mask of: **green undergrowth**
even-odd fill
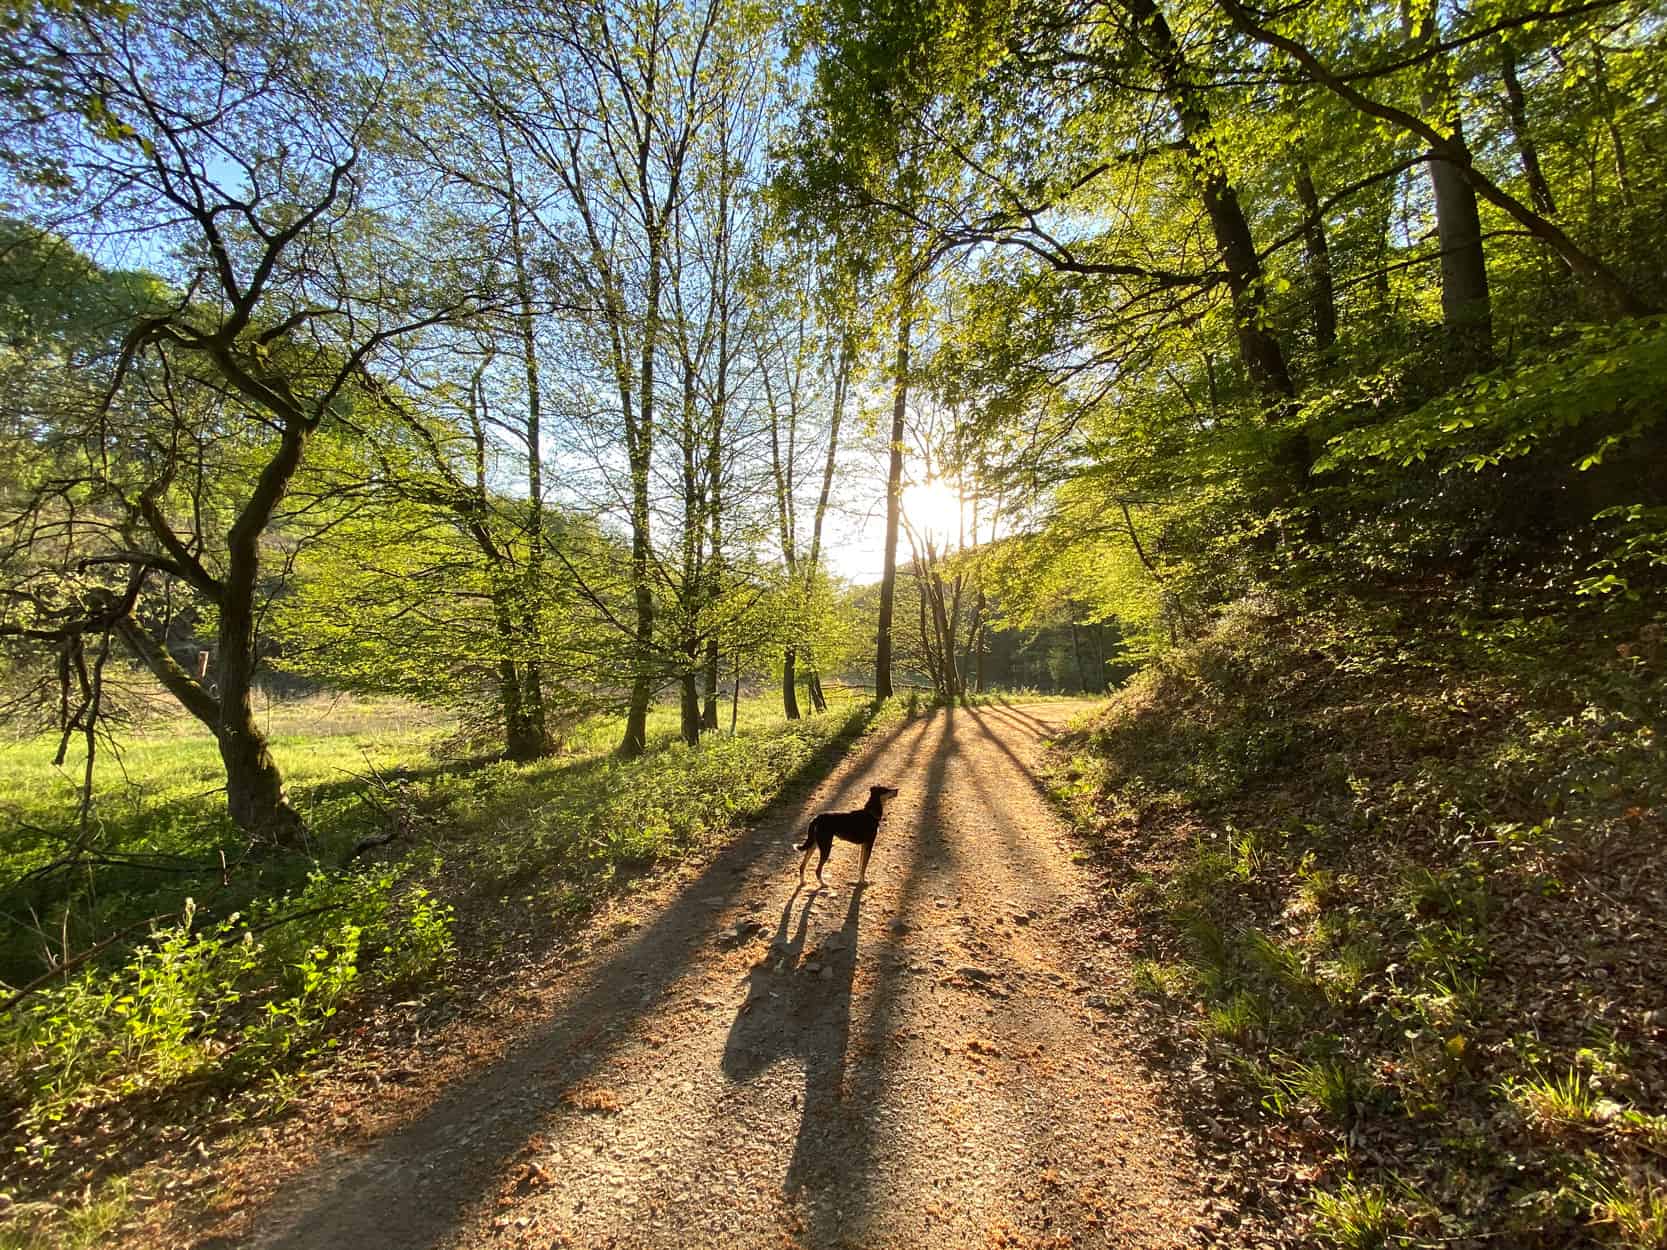
[[[649,753],[628,763],[612,756],[613,735],[536,764],[450,761],[434,752],[446,729],[425,718],[331,721],[323,732],[276,717],[273,749],[310,824],[310,855],[251,849],[227,824],[211,773],[212,748],[186,734],[155,733],[127,746],[121,775],[101,784],[86,864],[54,871],[67,831],[49,743],[6,746],[4,809],[38,834],[9,843],[0,883],[11,941],[0,999],[35,980],[46,963],[39,950],[92,954],[0,1015],[0,1115],[4,1121],[0,1244],[57,1244],[86,1222],[99,1223],[134,1170],[165,1157],[182,1132],[222,1136],[283,1109],[306,1074],[319,1072],[368,1010],[414,1009],[447,994],[466,1010],[465,986],[510,944],[555,937],[632,880],[757,814],[787,787],[830,766],[861,733],[902,720],[909,708],[852,704],[792,723],[757,706],[746,708],[736,736],[712,735],[694,749],[677,742],[657,715]],[[395,832],[395,840],[347,863],[349,849],[367,835]]]
[[[1132,981],[1137,1000],[1186,1039],[1168,1061],[1196,1070],[1189,1085],[1217,1091],[1192,1109],[1202,1135],[1238,1165],[1248,1206],[1289,1229],[1290,1198],[1254,1179],[1279,1172],[1300,1177],[1308,1230],[1322,1245],[1345,1246],[1667,1247],[1667,836],[1667,771],[1661,756],[1666,667],[1660,617],[1508,613],[1453,597],[1439,604],[1353,602],[1319,611],[1276,602],[1238,605],[1206,639],[1165,656],[1131,683],[1071,746],[1056,784],[1111,874],[1112,900],[1146,945]],[[1238,1113],[1237,1141],[1219,1126],[1224,1104]]]
[[[759,719],[733,736],[713,735],[693,749],[675,738],[664,742],[642,759],[626,762],[609,753],[526,764],[498,763],[465,771],[440,773],[411,783],[407,797],[417,811],[442,811],[446,817],[432,836],[458,870],[458,888],[479,897],[560,920],[589,912],[599,898],[656,864],[758,814],[796,778],[825,769],[856,736],[914,713],[906,701],[891,701],[877,711],[870,703],[836,705],[828,713],[790,722],[779,716]]]

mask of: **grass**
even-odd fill
[[[1378,1250],[1389,1245],[1391,1236],[1402,1226],[1396,1209],[1383,1188],[1346,1182],[1334,1192],[1321,1192],[1314,1195],[1315,1231],[1328,1242],[1342,1250]]]
[[[910,714],[905,705],[846,702],[827,714],[790,723],[764,698],[743,702],[736,736],[712,734],[696,749],[678,741],[676,709],[654,709],[648,753],[628,763],[613,756],[620,725],[600,720],[576,726],[560,756],[527,764],[450,758],[441,750],[453,729],[445,719],[401,703],[314,699],[262,708],[294,801],[310,823],[310,854],[251,848],[224,816],[215,745],[191,723],[154,721],[112,753],[98,783],[85,843],[91,862],[53,869],[80,832],[74,820],[76,760],[53,767],[54,741],[15,741],[0,748],[0,808],[24,833],[0,850],[0,910],[8,919],[0,977],[16,986],[36,977],[46,957],[85,950],[106,933],[127,936],[0,1019],[0,1113],[5,1113],[11,1220],[0,1214],[0,1244],[32,1245],[42,1227],[56,1244],[95,1243],[124,1206],[124,1180],[169,1149],[159,1124],[237,1126],[282,1109],[307,1073],[330,1063],[339,1038],[373,1004],[382,1022],[441,994],[466,995],[500,952],[552,940],[665,859],[711,841],[764,809],[787,785],[830,766],[859,734]],[[394,825],[403,835],[386,850],[341,866],[356,840]],[[457,951],[468,950],[470,972],[451,989]]]
[[[1667,780],[1660,753],[1667,683],[1626,641],[1651,623],[1570,610],[1513,616],[1493,606],[1362,600],[1317,607],[1272,601],[1238,605],[1210,636],[1162,658],[1111,700],[1059,757],[1055,787],[1111,878],[1111,901],[1143,938],[1132,980],[1187,1076],[1171,1088],[1195,1090],[1200,1066],[1216,1075],[1196,1113],[1214,1124],[1231,1115],[1244,1125],[1240,1146],[1217,1161],[1256,1174],[1282,1165],[1309,1177],[1310,1228],[1319,1244],[1345,1247],[1483,1242],[1527,1247],[1660,1246],[1667,1204],[1667,1053],[1659,1046],[1667,973],[1657,954],[1667,915]],[[1289,1231],[1291,1212],[1270,1207],[1261,1217]]]
[[[38,1212],[42,1218],[25,1223],[22,1219],[0,1227],[0,1250],[91,1250],[107,1244],[107,1239],[129,1216],[132,1204],[131,1186],[123,1179],[106,1184],[98,1195],[88,1192],[72,1205]]]
[[[1600,1110],[1600,1103],[1585,1074],[1572,1068],[1562,1075],[1537,1073],[1507,1081],[1505,1085],[1506,1097],[1519,1108],[1532,1128],[1550,1137],[1563,1137],[1599,1126],[1604,1118]]]
[[[1644,1180],[1626,1176],[1615,1184],[1598,1186],[1588,1196],[1592,1220],[1595,1226],[1608,1232],[1621,1244],[1641,1250],[1667,1250],[1667,1190],[1656,1177]]]

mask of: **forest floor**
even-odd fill
[[[209,1166],[183,1202],[155,1204],[138,1241],[293,1250],[343,1246],[1176,1247],[1237,1242],[1201,1146],[1175,1111],[1166,1084],[1140,1056],[1156,1042],[1123,1004],[1133,956],[1103,921],[1094,880],[1039,779],[1044,740],[1085,709],[1080,701],[943,709],[876,734],[811,790],[777,806],[727,846],[597,917],[585,948],[553,954],[506,986],[493,1012],[455,1021],[308,1091],[294,1116]],[[897,786],[863,890],[855,890],[856,848],[836,846],[824,888],[798,887],[793,839],[817,810],[855,807],[874,783]]]

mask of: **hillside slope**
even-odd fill
[[[1659,750],[1667,692],[1660,620],[1508,615],[1448,601],[1354,603],[1316,613],[1284,603],[1239,604],[1205,640],[1172,653],[1133,682],[1058,754],[1056,783],[1101,862],[1110,933],[1138,948],[1136,1003],[1175,1028],[1169,1055],[1188,1114],[1236,1176],[1242,1216],[1300,1244],[1496,1246],[1667,1245],[1667,967],[1661,958],[1667,931],[1667,773]]]

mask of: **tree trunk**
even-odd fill
[[[762,372],[762,380],[770,416],[769,423],[771,458],[779,537],[789,585],[795,588],[800,584],[796,548],[796,527],[793,509],[793,474],[796,449],[796,377],[788,378],[788,450],[785,457],[782,450],[779,407],[767,367]],[[790,645],[784,649],[782,676],[782,701],[787,720],[800,719],[796,688],[796,649]]]
[[[704,674],[704,705],[701,723],[703,729],[714,730],[719,728],[718,708],[719,698],[719,670],[720,656],[718,638],[714,635],[707,643]]]
[[[549,753],[541,717],[534,714],[527,704],[524,675],[515,661],[506,654],[499,660],[499,683],[503,714],[505,741],[505,758],[523,763]],[[500,645],[507,648],[513,645],[513,633],[506,619],[500,619]]]
[[[896,579],[904,432],[909,364],[912,294],[906,292],[899,316],[894,383],[894,400],[890,435],[883,576],[881,585],[875,671],[876,700],[883,700],[893,696],[892,667],[892,635]]]
[[[1528,126],[1525,95],[1518,73],[1517,55],[1514,46],[1507,40],[1501,46],[1501,66],[1507,101],[1507,115],[1530,192],[1530,203],[1536,212],[1550,217],[1556,214],[1555,202],[1541,167],[1537,147]]]
[[[683,559],[679,594],[683,617],[681,695],[681,733],[686,743],[698,745],[702,718],[697,681],[701,662],[701,640],[697,629],[710,591],[704,564],[707,523],[706,506],[697,459],[698,423],[695,416],[698,404],[697,367],[684,338],[680,344],[683,354],[682,403],[682,456],[684,500]],[[684,321],[679,297],[677,322],[681,336]]]
[[[1461,168],[1432,154],[1428,164],[1435,203],[1441,259],[1443,323],[1450,340],[1464,361],[1482,366],[1492,359],[1491,303],[1476,194]],[[1464,144],[1462,134],[1456,125],[1453,135],[1454,143]]]
[[[1450,150],[1444,153],[1432,147],[1425,155],[1433,195],[1441,257],[1441,292],[1444,328],[1454,351],[1466,365],[1483,366],[1492,358],[1491,306],[1476,191],[1464,172],[1471,155],[1463,133],[1462,120],[1451,107],[1452,89],[1446,57],[1438,53],[1428,62],[1421,90],[1421,108],[1425,117],[1444,117],[1453,112],[1453,125],[1446,137]],[[1403,27],[1411,44],[1428,48],[1440,39],[1434,3],[1414,14],[1408,0],[1403,0]]]
[[[711,546],[707,569],[707,597],[709,605],[715,608],[722,591],[722,524],[721,459],[718,454],[717,440],[714,436],[713,455],[709,464],[711,500]],[[716,731],[719,727],[720,646],[717,631],[714,626],[706,643],[705,668],[705,701],[702,719],[702,728]],[[720,364],[720,386],[725,371]]]
[[[834,477],[845,401],[854,360],[854,353],[848,339],[842,336],[835,361],[833,402],[822,483],[814,513],[809,553],[804,568],[804,580],[807,590],[813,587],[819,573],[822,532]],[[822,685],[818,666],[812,661],[807,676],[807,686],[814,710],[818,713],[826,712],[828,705]],[[814,661],[813,653],[806,658]]]
[[[956,642],[959,588],[957,587],[955,606],[952,610],[946,599],[945,590],[937,565],[937,554],[929,538],[927,544],[927,561],[922,582],[924,592],[929,592],[933,634],[940,671],[941,692],[946,698],[954,699],[962,693],[957,663]]]
[[[223,718],[217,745],[227,773],[227,798],[229,814],[240,829],[285,846],[295,847],[305,843],[305,828],[302,819],[289,802],[280,772],[270,754],[267,741],[256,725],[250,700],[246,696],[241,702],[242,724],[233,724]]]
[[[1377,263],[1371,278],[1371,287],[1377,318],[1388,318],[1392,313],[1390,275],[1391,237],[1396,197],[1395,193],[1399,177],[1378,185],[1367,208],[1373,228]]]
[[[1305,218],[1304,232],[1305,256],[1308,272],[1313,323],[1316,346],[1321,355],[1329,353],[1336,343],[1337,319],[1332,268],[1327,238],[1319,200],[1307,161],[1302,159],[1295,180],[1295,187]]]
[[[658,248],[651,250],[648,299],[639,373],[639,413],[634,421],[627,412],[627,448],[632,490],[630,519],[632,535],[631,580],[634,595],[635,621],[632,654],[633,679],[629,698],[625,731],[618,753],[627,758],[639,757],[646,749],[646,720],[653,691],[652,666],[655,610],[649,572],[651,554],[649,482],[654,424],[654,365],[657,342],[660,284]]]
[[[625,733],[618,751],[626,758],[639,757],[646,749],[646,720],[653,691],[651,679],[647,671],[649,648],[652,642],[653,610],[651,598],[645,585],[636,593],[637,627],[634,635],[633,666],[635,670],[628,701]]]
[[[783,680],[782,687],[784,712],[788,720],[800,720],[801,715],[797,700],[796,683],[796,652],[794,647],[789,646],[784,650],[783,663]]]
[[[1593,75],[1598,103],[1602,111],[1606,130],[1613,149],[1615,174],[1623,205],[1629,209],[1635,206],[1627,153],[1623,137],[1616,121],[1616,111],[1608,80],[1601,44],[1594,43]]]
[[[742,657],[741,652],[738,647],[734,654],[730,734],[734,738],[737,728],[740,679],[742,674]]]
[[[218,693],[212,693],[195,680],[133,618],[124,618],[115,626],[130,649],[189,712],[213,733],[226,771],[228,812],[239,828],[255,838],[288,847],[304,846],[306,835],[305,823],[289,802],[281,776],[254,715],[251,695],[253,663],[223,663],[217,675]],[[218,642],[223,661],[228,643],[243,633],[241,625],[235,625],[229,641],[223,620]]]
[[[304,845],[305,824],[287,800],[281,777],[254,718],[251,689],[257,664],[255,591],[259,572],[259,541],[300,464],[310,426],[285,425],[279,449],[263,469],[255,487],[227,537],[227,571],[215,597],[219,613],[217,637],[218,690],[211,694],[198,685],[135,622],[123,631],[124,637],[193,714],[205,722],[215,735],[227,773],[228,808],[234,821],[251,836],[286,846]]]
[[[921,581],[919,561],[917,559],[913,566],[917,587],[918,631],[922,653],[935,694],[944,694],[944,687],[939,666],[934,652],[933,643],[928,630],[927,618],[926,593]]]
[[[226,766],[228,806],[234,821],[243,829],[285,845],[298,845],[305,837],[304,824],[289,803],[281,777],[255,719],[251,695],[257,659],[253,595],[254,567],[249,567],[247,590],[236,584],[243,579],[228,577],[227,596],[221,607],[218,635],[218,721],[216,733],[221,756]]]
[[[529,759],[549,753],[552,745],[547,732],[539,657],[542,651],[539,610],[543,584],[544,557],[541,422],[541,385],[534,326],[535,314],[513,169],[505,149],[505,162],[510,175],[509,211],[519,317],[520,344],[527,394],[528,557],[520,604],[523,635],[522,648],[527,657],[522,666],[519,703],[524,723],[519,732],[511,726],[510,758]]]
[[[1214,234],[1219,259],[1226,273],[1240,355],[1251,382],[1272,419],[1288,415],[1295,390],[1280,342],[1268,327],[1265,284],[1261,264],[1237,192],[1229,178],[1214,135],[1210,113],[1189,72],[1181,46],[1154,0],[1123,0],[1148,40],[1147,47],[1181,131],[1181,148],[1194,175],[1200,198]]]
[[[549,752],[542,726],[534,717],[528,714],[522,677],[513,661],[505,659],[499,664],[499,681],[504,713],[505,739],[505,758],[522,763],[538,758]]]
[[[697,683],[697,671],[694,663],[697,652],[691,649],[689,655],[690,665],[682,675],[680,683],[681,696],[680,703],[680,727],[683,741],[690,746],[697,746],[700,740],[702,711]]]

